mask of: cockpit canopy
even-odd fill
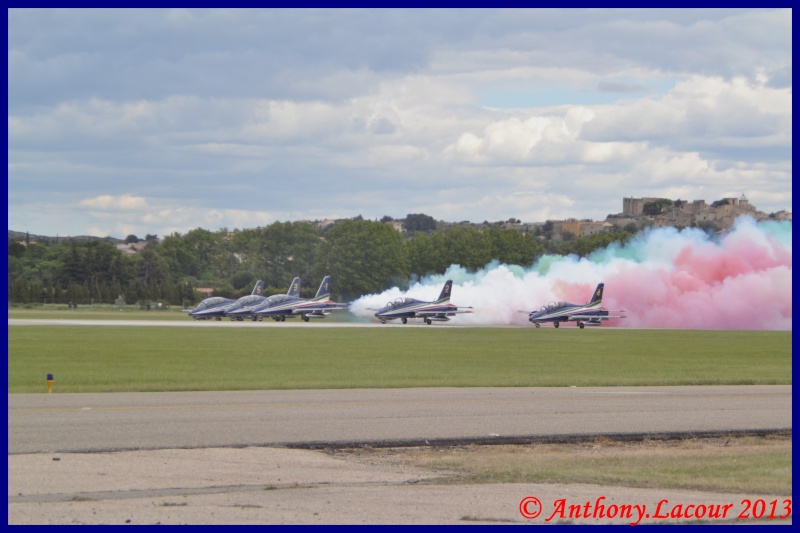
[[[392,301],[391,301],[386,304],[385,308],[395,308],[406,304],[413,303],[415,300],[412,298],[398,298]]]
[[[564,301],[560,301],[558,302],[551,302],[541,308],[541,311],[551,311],[562,308],[569,305],[574,305]]]
[[[229,299],[222,297],[211,297],[213,298],[208,298],[202,301],[193,311],[198,311],[207,309],[230,301]]]

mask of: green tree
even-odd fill
[[[9,237],[8,254],[9,257],[21,258],[25,254],[26,246],[21,244],[15,239]]]
[[[376,221],[357,220],[345,220],[336,223],[326,234],[319,247],[314,269],[316,279],[320,279],[325,275],[332,275],[334,291],[348,299],[366,294],[379,292],[395,284],[408,280],[408,260],[401,236],[398,232],[389,226]]]
[[[201,278],[212,271],[212,262],[218,253],[218,249],[221,248],[221,236],[201,228],[198,228],[190,231],[185,235],[174,233],[164,238],[158,247],[158,251],[168,264],[172,276],[177,278],[187,276]]]
[[[655,216],[661,214],[665,208],[673,206],[673,201],[665,198],[661,198],[651,202],[646,202],[643,207],[643,214],[651,216]]]
[[[450,264],[457,264],[467,269],[474,270],[482,268],[493,259],[491,247],[487,232],[471,227],[459,227],[450,227],[444,232],[446,257]]]
[[[112,245],[99,240],[94,240],[86,243],[85,262],[85,266],[88,280],[93,283],[107,283],[111,281],[111,264],[116,257],[122,254]]]
[[[65,245],[57,246],[51,249],[44,245],[39,243],[31,243],[26,247],[25,254],[25,259],[36,260],[42,260],[51,259],[63,254],[63,252],[66,248]]]
[[[64,285],[83,283],[86,278],[87,271],[84,259],[84,256],[75,241],[70,241],[67,250],[62,259],[63,267],[60,274],[60,278]]]
[[[132,274],[131,261],[126,256],[119,254],[112,259],[109,268],[109,274],[112,282],[117,282],[122,287],[127,286],[131,279]],[[114,294],[113,297],[115,298],[120,294]]]
[[[451,263],[450,263],[446,254],[445,238],[443,232],[433,232],[429,233],[417,233],[411,238],[405,241],[409,263],[409,272],[421,276],[434,273],[443,273]]]
[[[421,214],[408,214],[403,223],[403,228],[407,231],[411,232],[422,231],[432,231],[437,229],[437,224],[435,219],[429,215]]]
[[[294,277],[301,277],[305,283],[309,282],[313,271],[318,247],[320,243],[319,231],[315,225],[305,222],[277,222],[258,231],[255,242],[255,250],[252,263],[247,263],[251,270],[257,274],[263,272],[266,277],[267,284],[280,287],[288,287]]]
[[[531,234],[525,234],[516,230],[506,230],[494,228],[487,231],[487,237],[490,244],[492,258],[504,263],[525,266],[533,264],[536,258],[544,253],[544,248]]]
[[[254,284],[256,279],[255,275],[251,272],[247,271],[241,271],[234,275],[232,280],[232,284],[234,288],[238,290],[247,287],[252,287]]]
[[[152,248],[145,248],[138,256],[136,262],[137,281],[141,282],[143,286],[144,291],[148,285],[161,283],[170,280],[169,272],[169,268],[166,261]]]

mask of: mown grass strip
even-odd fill
[[[46,373],[54,373],[54,392],[84,392],[346,388],[508,386],[624,386],[755,384],[791,384],[791,332],[602,329],[504,328],[404,328],[398,325],[372,329],[352,328],[316,328],[310,323],[308,328],[282,328],[278,325],[249,328],[188,328],[89,326],[9,326],[8,331],[8,393],[44,392]]]

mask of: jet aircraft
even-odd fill
[[[267,297],[262,295],[260,290],[259,294],[254,294],[242,297],[233,304],[227,307],[224,311],[226,316],[230,317],[231,321],[237,320],[241,321],[246,317],[250,317],[254,322],[260,318],[252,312],[259,306],[265,302],[269,298],[274,296]],[[300,291],[301,281],[299,277],[295,277],[287,293],[288,296],[299,296]]]
[[[314,298],[310,299],[304,299],[292,294],[271,296],[253,310],[253,315],[259,317],[270,317],[277,321],[283,322],[288,318],[299,316],[307,323],[312,318],[324,318],[333,310],[344,310],[348,308],[347,304],[336,303],[330,300],[332,281],[331,276],[325,276]]]
[[[437,300],[432,302],[421,301],[413,298],[398,298],[390,302],[385,306],[377,311],[374,316],[385,324],[387,320],[401,319],[402,323],[406,324],[408,319],[421,318],[429,325],[434,321],[449,321],[451,316],[461,313],[471,313],[472,307],[456,306],[449,302],[451,296],[452,280],[447,280]]]
[[[214,318],[219,321],[225,314],[225,309],[235,303],[236,300],[220,297],[212,297],[204,300],[197,306],[188,312],[188,315],[192,317],[196,320],[204,320]],[[263,291],[264,285],[263,280],[258,280],[253,289],[251,296],[259,294]]]
[[[604,283],[600,282],[595,290],[589,302],[585,305],[566,302],[552,302],[537,311],[529,312],[529,320],[538,328],[541,323],[552,322],[555,328],[559,328],[560,322],[575,321],[581,330],[586,325],[600,325],[602,320],[606,320],[614,318],[626,318],[622,315],[610,315],[608,310],[601,307]],[[625,311],[612,311],[618,314]]]

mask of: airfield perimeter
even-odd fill
[[[750,496],[689,491],[547,484],[425,485],[440,474],[435,471],[361,462],[311,450],[318,448],[333,450],[354,445],[420,445],[433,447],[466,442],[533,442],[554,439],[569,442],[593,435],[639,438],[647,434],[758,433],[791,432],[791,385],[774,386],[456,388],[254,391],[98,394],[9,394],[9,523],[459,523],[526,522],[517,509],[520,499],[532,493],[544,501],[567,496],[592,502],[599,495],[621,503],[657,502],[667,497],[672,502],[730,503]],[[132,325],[208,325],[212,323],[131,321]]]

